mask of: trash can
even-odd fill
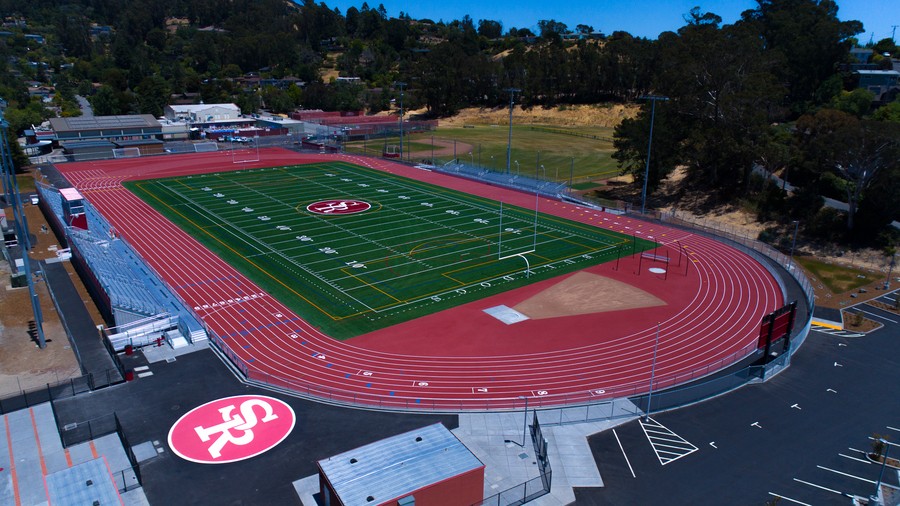
[[[128,381],[132,381],[134,378],[134,371],[132,370],[127,370],[125,373],[125,380]]]
[[[133,345],[130,344],[125,346],[124,351],[126,356],[130,356],[133,355],[134,349],[133,350]]]

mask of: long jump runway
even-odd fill
[[[751,257],[719,242],[684,231],[540,198],[540,212],[658,242],[660,252],[670,257],[666,274],[649,271],[660,264],[638,254],[587,269],[588,273],[635,287],[662,300],[663,305],[534,319],[508,325],[483,311],[501,305],[513,307],[561,284],[572,274],[543,281],[343,341],[334,340],[309,324],[120,185],[123,181],[340,160],[531,209],[536,196],[380,160],[343,155],[306,155],[274,148],[260,150],[259,161],[235,164],[231,153],[223,152],[60,164],[57,168],[113,226],[118,236],[127,241],[185,304],[194,310],[214,339],[251,379],[330,401],[385,408],[448,411],[521,408],[521,398],[527,397],[535,407],[595,402],[648,392],[655,348],[654,392],[710,374],[755,352],[762,317],[785,304],[781,288],[769,272]]]

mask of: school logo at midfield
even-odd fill
[[[353,214],[363,212],[368,210],[372,207],[368,202],[349,199],[351,200],[331,200],[319,201],[308,205],[306,210],[312,213],[326,215]]]
[[[295,414],[289,405],[275,398],[255,395],[243,395],[215,400],[194,408],[179,419],[171,428],[168,435],[168,443],[173,452],[181,458],[198,463],[217,464],[234,462],[260,455],[277,445],[289,435],[295,424]]]

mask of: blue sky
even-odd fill
[[[544,19],[553,19],[564,23],[572,30],[579,24],[589,25],[607,34],[621,29],[635,35],[655,39],[661,31],[673,31],[684,25],[683,15],[689,12],[692,7],[699,5],[701,10],[717,13],[726,25],[738,20],[742,11],[756,7],[754,0],[722,0],[710,2],[694,0],[568,0],[558,3],[542,0],[372,0],[367,2],[371,9],[383,4],[390,18],[404,12],[416,19],[428,18],[435,21],[460,19],[467,14],[476,22],[481,19],[500,20],[505,32],[511,27],[536,29],[537,21]],[[892,25],[900,25],[900,0],[837,0],[839,8],[838,17],[843,20],[855,19],[863,22],[866,32],[858,36],[862,43],[867,42],[874,31],[874,41],[891,37]],[[350,6],[361,8],[362,0],[318,0],[333,8],[338,7],[343,15]]]

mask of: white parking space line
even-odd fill
[[[877,483],[873,480],[867,479],[854,475],[819,465],[815,466],[821,469],[835,473],[841,475],[852,478],[872,484]]]
[[[892,426],[885,426],[890,430],[896,431],[900,432],[900,428],[890,427]]]
[[[878,314],[863,310],[860,309],[859,311],[873,317],[893,323],[898,323],[898,321],[879,315]]]
[[[796,478],[794,478],[794,481],[830,492],[840,495],[843,495],[843,493],[839,491],[822,486]]]
[[[840,453],[838,455],[845,458],[859,462],[866,464],[873,464],[870,461],[851,456]]]
[[[614,428],[612,431],[621,450],[629,469],[631,473],[633,478],[636,478],[636,476],[619,438]]]
[[[793,503],[805,506],[813,506],[810,504],[806,503],[778,494],[771,492],[768,494],[777,498],[789,501]]]

